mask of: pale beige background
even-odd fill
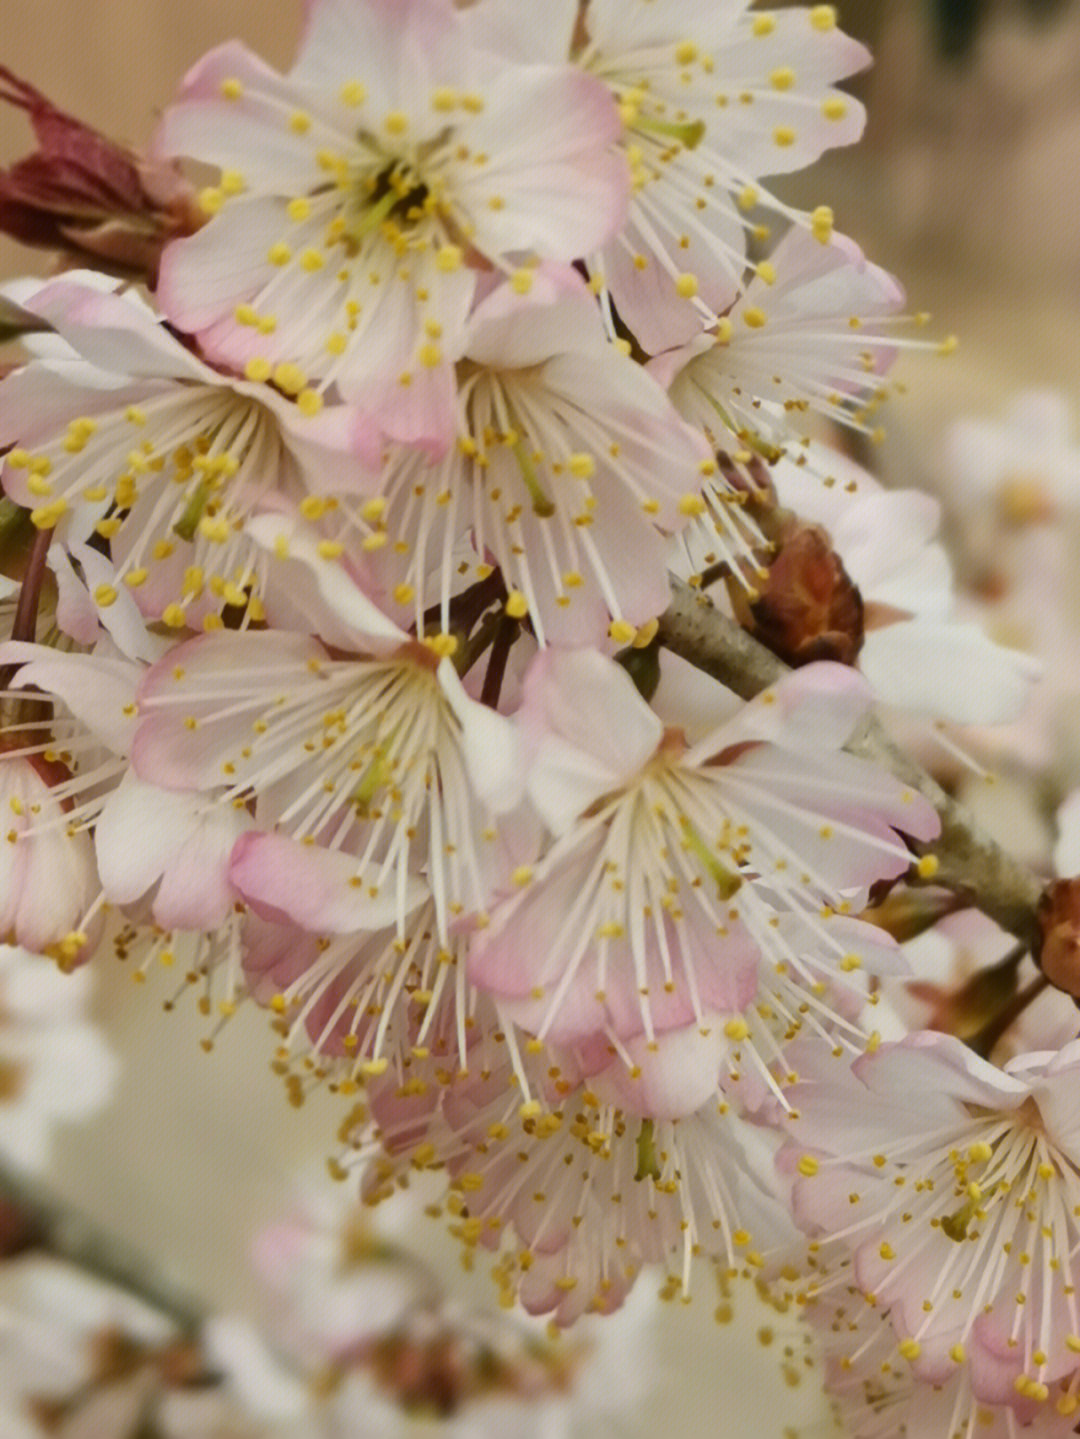
[[[870,21],[881,34],[882,62],[869,88],[873,117],[867,142],[856,155],[828,162],[793,193],[834,204],[839,226],[858,237],[874,258],[906,279],[914,310],[934,310],[940,333],[959,332],[963,345],[954,360],[907,367],[914,394],[891,413],[885,457],[897,478],[941,484],[938,437],[956,412],[991,410],[1020,384],[1049,382],[1080,391],[1080,230],[1072,177],[1080,168],[1080,107],[1063,99],[1080,95],[1080,19],[1057,30],[1052,46],[1032,52],[1032,39],[1007,23],[994,32],[971,72],[958,80],[930,70],[909,0],[850,0],[839,8],[853,30]],[[223,1306],[248,1305],[255,1298],[245,1260],[251,1226],[276,1212],[296,1167],[319,1161],[333,1121],[334,1108],[289,1109],[267,1070],[269,1039],[260,1016],[241,1016],[208,1056],[197,1045],[204,1028],[188,1000],[169,1018],[161,1013],[165,976],[141,988],[107,961],[101,975],[101,1010],[128,1064],[121,1093],[106,1117],[63,1141],[55,1178],[64,1193],[162,1259],[175,1275]],[[133,144],[145,139],[178,77],[210,45],[239,34],[274,63],[286,64],[299,29],[299,0],[0,0],[0,60],[44,90],[59,104]],[[662,1316],[661,1356],[669,1381],[631,1433],[780,1439],[786,1423],[809,1435],[814,1406],[811,1383],[787,1392],[778,1376],[774,1350],[762,1352],[753,1338],[760,1316],[719,1331],[712,1323],[710,1281],[704,1275],[694,1305]],[[0,110],[0,164],[30,148],[23,118]],[[0,278],[43,266],[43,260],[0,239]]]

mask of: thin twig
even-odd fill
[[[1046,882],[1002,848],[976,822],[967,809],[950,795],[894,742],[876,719],[869,717],[849,743],[848,751],[882,765],[932,803],[941,820],[941,836],[931,843],[910,842],[915,855],[933,854],[939,865],[930,882],[951,891],[990,917],[1032,951],[1038,940],[1036,909]],[[661,618],[658,636],[662,645],[713,677],[744,699],[749,700],[790,671],[786,664],[692,588],[673,577],[673,602]],[[920,882],[914,870],[908,877],[910,883]]]
[[[0,1162],[0,1198],[15,1208],[24,1220],[31,1247],[66,1262],[141,1300],[172,1321],[185,1336],[197,1335],[206,1316],[200,1305],[157,1272],[136,1251],[103,1230],[43,1188],[37,1181]]]

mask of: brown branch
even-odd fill
[[[150,1267],[145,1259],[124,1243],[92,1224],[75,1210],[50,1194],[36,1180],[0,1162],[0,1202],[16,1211],[19,1250],[32,1249],[61,1260],[143,1301],[175,1324],[182,1333],[196,1335],[206,1316],[200,1306]]]
[[[946,888],[986,914],[1034,952],[1039,937],[1036,910],[1046,882],[1013,857],[979,827],[966,808],[948,794],[890,738],[878,721],[870,716],[848,744],[849,751],[882,765],[930,801],[941,819],[941,837],[928,844],[911,841],[915,855],[932,854],[939,863],[931,881],[937,887]],[[741,697],[748,700],[790,671],[785,663],[691,587],[673,577],[673,603],[661,618],[658,637],[662,645],[718,680]],[[921,882],[913,870],[908,882]]]

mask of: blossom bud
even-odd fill
[[[821,659],[853,665],[863,642],[863,599],[831,546],[827,533],[819,526],[796,521],[788,526],[759,598],[752,607],[757,637],[782,659],[797,667]]]
[[[1080,1000],[1080,878],[1054,880],[1049,884],[1040,901],[1037,914],[1041,939],[1034,957],[1048,980],[1055,987]]]
[[[0,230],[24,244],[64,250],[76,256],[91,256],[99,264],[154,281],[161,252],[167,241],[195,232],[202,220],[197,211],[194,191],[173,162],[148,162],[53,105],[44,95],[0,65],[0,99],[27,112],[40,148],[0,173]]]

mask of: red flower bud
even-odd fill
[[[193,190],[173,162],[148,162],[58,108],[36,89],[0,65],[0,99],[27,112],[40,148],[0,173],[0,230],[25,244],[62,250],[76,257],[89,255],[112,270],[154,281],[162,248],[168,241],[193,232],[200,224]]]

